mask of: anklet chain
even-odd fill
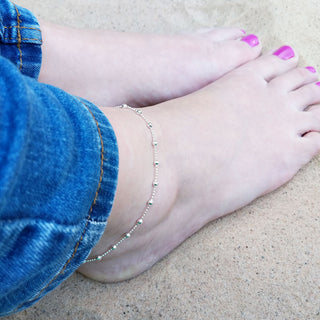
[[[147,202],[146,207],[143,213],[132,228],[126,233],[122,237],[118,242],[111,246],[109,248],[107,251],[93,258],[85,260],[83,263],[86,263],[100,261],[107,255],[116,250],[121,243],[127,239],[129,239],[134,231],[141,225],[143,224],[145,216],[147,215],[150,209],[153,204],[157,189],[158,185],[158,173],[159,169],[158,152],[158,143],[156,139],[156,136],[154,131],[152,122],[147,119],[144,115],[140,109],[133,108],[123,103],[120,108],[132,110],[134,112],[141,118],[143,119],[147,126],[151,134],[153,151],[153,159],[154,173],[152,187],[151,197]]]

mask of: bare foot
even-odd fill
[[[159,137],[160,179],[155,203],[144,222],[131,237],[101,261],[82,265],[79,271],[93,279],[110,282],[128,279],[146,270],[207,223],[246,205],[258,197],[274,190],[290,180],[298,170],[320,152],[320,106],[315,104],[320,102],[320,87],[313,69],[296,67],[298,59],[290,47],[284,47],[275,54],[265,55],[231,72],[214,83],[191,95],[164,103],[159,107],[144,108],[143,114],[152,120]],[[119,141],[120,157],[119,186],[109,223],[101,240],[91,252],[90,257],[94,257],[104,252],[118,240],[135,222],[141,212],[150,192],[152,177],[152,154],[148,132],[138,117],[130,111],[109,108],[103,110],[113,124]],[[120,124],[122,118],[126,126]]]
[[[201,88],[242,64],[257,57],[260,53],[261,47],[257,38],[252,36],[246,36],[243,42],[239,40],[244,37],[243,30],[236,28],[216,29],[184,35],[166,35],[123,33],[94,30],[81,30],[52,25],[42,22],[41,26],[43,35],[43,61],[39,80],[59,87],[73,94],[87,99],[101,106],[112,106],[126,103],[136,106],[142,106],[151,105],[174,98],[182,96]]]

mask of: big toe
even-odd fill
[[[251,34],[244,36],[240,39],[217,42],[212,43],[212,52],[210,53],[213,61],[215,73],[217,78],[234,69],[256,58],[260,55],[262,47],[261,43],[259,39],[256,35]]]
[[[246,33],[244,30],[239,28],[226,27],[224,28],[212,28],[202,29],[198,30],[198,33],[203,34],[203,36],[208,37],[213,41],[217,42],[230,40],[234,40],[242,38]]]
[[[289,46],[282,46],[280,48],[262,56],[255,60],[250,62],[244,66],[245,72],[249,71],[259,76],[268,82],[293,69],[297,66],[298,62],[298,56],[296,52]]]

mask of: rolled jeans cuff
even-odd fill
[[[30,11],[15,4],[8,0],[1,0],[0,11],[0,55],[14,63],[21,73],[37,80],[40,72],[42,57],[42,51],[41,47],[42,43],[42,37],[39,24],[35,16]]]
[[[0,239],[0,317],[26,309],[54,289],[71,275],[89,255],[91,250],[103,235],[113,203],[117,185],[118,165],[118,147],[113,128],[103,113],[93,104],[85,100],[72,96],[57,88],[43,84],[23,75],[6,59],[0,57]]]

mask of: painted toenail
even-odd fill
[[[259,45],[259,40],[257,36],[252,34],[251,34],[249,35],[248,35],[242,38],[241,41],[243,41],[247,43],[252,47],[254,47],[258,45]]]
[[[287,60],[293,58],[295,55],[293,49],[289,46],[283,46],[277,50],[272,54],[276,56],[277,56],[283,60]]]
[[[240,29],[244,35],[245,33],[246,35],[246,31],[244,29]]]
[[[320,86],[320,82],[317,82],[316,85],[319,86]]]
[[[313,73],[316,73],[316,69],[314,67],[310,66],[306,67],[306,69]]]

